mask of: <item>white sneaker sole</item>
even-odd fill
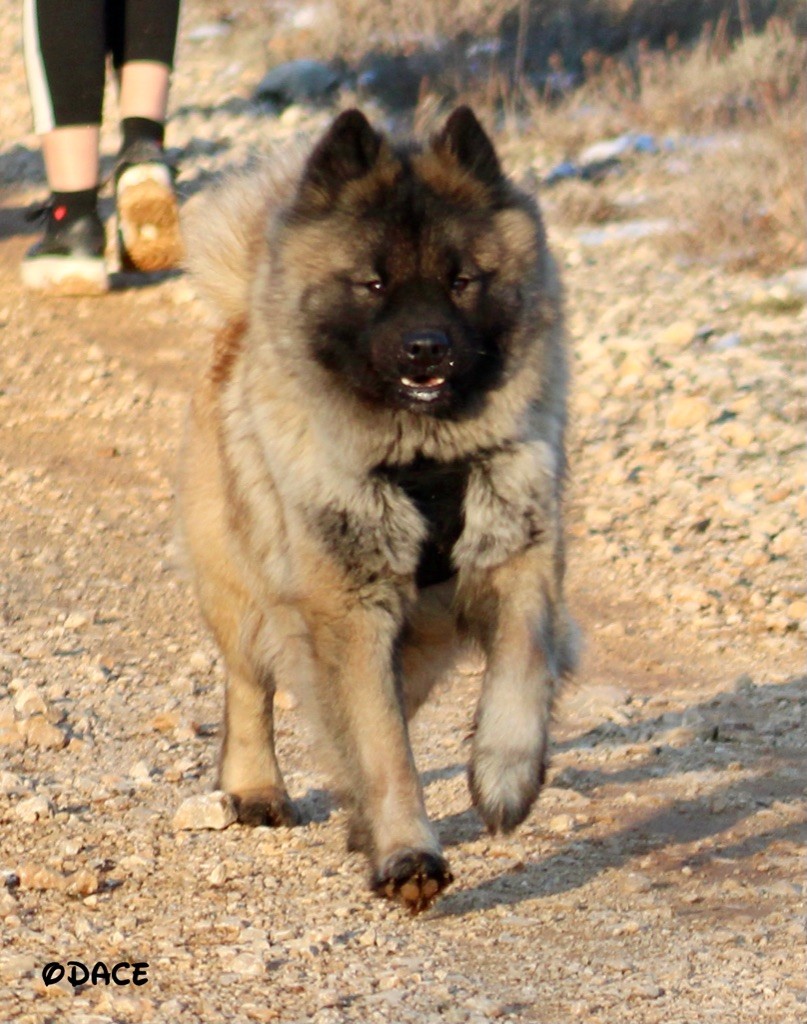
[[[179,220],[179,212],[170,172],[163,164],[136,164],[122,173],[117,185],[116,194],[120,259],[123,267],[147,272],[171,269],[181,262],[183,254]]]
[[[100,295],[109,291],[109,280],[105,264],[102,258],[67,256],[40,256],[23,260],[21,267],[22,282],[27,289],[49,295],[66,296]]]

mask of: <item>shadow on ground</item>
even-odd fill
[[[778,686],[749,686],[677,713],[623,726],[608,725],[607,737],[593,729],[558,746],[560,750],[604,745],[621,746],[647,740],[648,729],[662,734],[693,718],[706,724],[699,738],[682,748],[657,743],[648,759],[632,768],[610,771],[567,768],[552,780],[552,787],[590,795],[604,787],[650,782],[703,769],[725,770],[732,761],[754,773],[690,798],[675,798],[647,814],[626,803],[623,824],[610,835],[570,840],[561,850],[546,859],[530,861],[473,888],[448,894],[437,911],[438,916],[459,916],[495,905],[508,906],[581,888],[603,872],[620,867],[635,857],[709,839],[714,844],[685,862],[702,866],[720,858],[735,860],[751,857],[778,841],[807,841],[807,825],[798,822],[741,839],[720,836],[774,802],[797,804],[805,798],[803,720],[807,703],[807,679],[800,677]],[[478,839],[484,829],[471,809],[439,820],[437,830],[448,848]],[[777,722],[766,717],[777,707],[792,710],[790,718]],[[425,782],[447,776],[444,771],[430,773]],[[449,776],[465,770],[460,766],[451,766]]]

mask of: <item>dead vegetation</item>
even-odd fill
[[[327,31],[331,53],[351,60],[374,48],[406,53],[462,38],[466,48],[495,39],[500,57],[485,76],[447,84],[424,82],[414,124],[422,131],[444,115],[446,106],[461,99],[470,101],[500,128],[504,147],[523,165],[544,169],[553,161],[569,159],[592,142],[634,130],[669,140],[676,154],[675,171],[664,186],[625,203],[626,181],[570,182],[557,189],[559,215],[566,224],[599,224],[635,215],[669,219],[676,227],[659,240],[663,251],[698,261],[714,260],[728,268],[771,273],[805,260],[805,169],[807,109],[805,17],[798,4],[768,0],[716,2],[684,0],[572,0],[553,4],[537,0],[456,0],[452,3],[411,0],[399,5],[370,0],[344,0]]]
[[[659,141],[659,153],[622,160],[622,176],[562,183],[546,199],[562,225],[599,224],[636,217],[671,221],[673,228],[656,239],[665,255],[769,274],[805,260],[805,151],[807,147],[807,11],[802,0],[403,0],[346,0],[308,4],[290,14],[287,6],[263,0],[260,15],[251,7],[255,33],[264,33],[270,63],[298,57],[340,61],[358,83],[362,68],[380,54],[407,62],[415,80],[416,110],[407,112],[418,135],[438,126],[456,102],[470,102],[496,134],[509,166],[538,181],[559,161],[574,160],[587,145],[629,132],[648,133]],[[373,98],[347,84],[341,103],[364,105]],[[390,91],[412,87],[392,69]],[[267,35],[266,14],[277,16]]]
[[[675,172],[645,215],[669,219],[676,227],[660,241],[664,251],[700,261],[716,260],[728,269],[772,273],[805,261],[807,232],[805,155],[807,151],[807,46],[786,21],[772,19],[763,32],[730,43],[721,24],[703,34],[694,48],[672,47],[662,52],[643,48],[634,66],[590,54],[587,81],[561,104],[549,105],[535,96],[530,113],[542,145],[558,158],[569,157],[591,141],[631,131],[648,132],[670,140],[675,161],[659,157]],[[559,192],[559,212],[566,223],[598,223],[623,216],[626,210],[613,197],[625,183],[590,185],[570,181]]]

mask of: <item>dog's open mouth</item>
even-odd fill
[[[402,376],[400,381],[408,396],[424,401],[431,401],[438,397],[446,381],[444,377],[438,377],[422,376],[414,377]]]

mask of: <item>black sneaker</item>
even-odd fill
[[[178,207],[174,185],[175,172],[166,159],[163,149],[155,142],[140,140],[128,147],[120,156],[114,172],[119,247],[122,268],[149,272],[169,269],[178,265],[183,256]]]
[[[49,206],[42,211],[48,216],[44,237],[30,249],[22,261],[21,270],[23,284],[29,289],[52,295],[92,295],[105,293],[110,288],[104,259],[105,233],[103,225],[96,212],[74,220],[67,226],[61,225],[53,207]]]

